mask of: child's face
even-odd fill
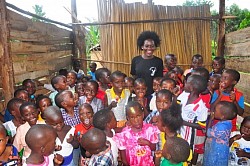
[[[220,87],[223,89],[225,89],[233,87],[236,83],[236,81],[232,79],[234,78],[229,74],[225,72],[224,71],[221,77],[220,83]]]
[[[143,111],[139,110],[142,108],[140,108],[138,106],[129,108],[130,110],[128,111],[127,118],[130,124],[132,129],[137,130],[141,130],[143,126],[143,119],[144,115]]]
[[[8,136],[6,136],[6,132],[2,129],[2,131],[0,133],[0,156],[2,156],[2,155],[6,149],[6,147],[8,140]]]
[[[56,90],[66,90],[67,89],[66,78],[67,77],[61,77],[58,81],[58,82],[59,83],[55,84]]]
[[[111,73],[109,72],[103,72],[102,79],[101,77],[101,82],[104,84],[109,84],[110,82],[110,77]]]
[[[171,73],[169,77],[176,81],[178,80],[178,76],[177,73]]]
[[[36,90],[35,83],[31,81],[27,82],[24,86],[24,88],[28,93],[30,95],[34,94]]]
[[[240,131],[241,134],[244,139],[248,141],[250,140],[250,121],[245,121],[244,124],[241,124]]]
[[[153,80],[153,88],[154,92],[156,92],[157,93],[160,89],[160,81],[158,80]]]
[[[111,83],[112,87],[113,87],[115,92],[121,93],[123,91],[124,87],[123,87],[125,82],[124,79],[124,77],[120,77],[116,76],[117,77],[114,77]]]
[[[193,58],[191,66],[194,68],[192,69],[195,69],[199,67],[202,67],[203,63],[203,62],[202,58]]]
[[[71,86],[71,87],[75,86],[76,80],[76,75],[73,73],[68,73],[67,75],[66,82],[67,80],[67,85]]]
[[[172,103],[168,96],[164,94],[157,94],[156,99],[156,106],[158,111],[161,112],[164,110],[166,110],[170,107]]]
[[[84,89],[84,93],[87,99],[87,101],[92,101],[96,95],[97,93],[97,89],[95,85],[89,82],[85,85]]]
[[[29,101],[29,97],[27,92],[25,91],[23,91],[19,93],[16,97],[28,102]]]
[[[75,88],[75,90],[79,97],[82,96],[84,96],[84,84],[82,83],[78,83]]]
[[[81,108],[80,106],[79,112],[79,116],[82,123],[86,126],[88,126],[92,124],[93,114],[94,114],[93,111],[83,106]]]
[[[138,83],[140,84],[137,84],[134,86],[134,90],[136,97],[140,98],[144,98],[144,97],[146,94],[147,88],[145,84],[144,84]]]
[[[174,89],[175,88],[174,83],[167,81],[163,81],[162,84],[161,89],[164,89],[168,90],[172,92]]]
[[[44,112],[44,111],[47,107],[52,105],[51,100],[47,98],[43,98],[45,99],[40,100],[38,106],[39,104],[39,108],[42,113]]]
[[[90,63],[89,66],[89,68],[91,72],[95,72],[96,70],[96,65],[92,63]]]
[[[165,55],[165,60],[164,61],[166,65],[167,66],[171,69],[174,69],[176,65],[177,61],[177,58],[175,56],[171,56],[167,55],[166,57]]]
[[[53,127],[57,132],[62,130],[65,125],[64,123],[64,119],[63,118],[59,116],[54,116],[56,117],[47,117],[45,121],[47,122],[45,123]]]
[[[215,73],[221,72],[224,68],[224,64],[223,66],[220,61],[214,60],[213,60],[212,64],[212,68]]]
[[[117,122],[113,112],[112,111],[110,112],[111,118],[111,122],[110,120],[109,125],[110,129],[113,129],[117,127]]]
[[[219,89],[220,79],[221,78],[217,77],[210,76],[209,82],[208,83],[208,87],[209,85],[210,89],[215,90]]]
[[[32,106],[29,105],[25,107],[21,115],[23,119],[24,120],[29,123],[30,126],[35,125],[37,122],[38,116],[38,112],[36,108]]]
[[[134,90],[133,81],[127,80],[125,80],[125,88],[130,90],[130,93],[133,93]]]
[[[71,91],[68,91],[68,93],[65,93],[64,97],[64,101],[63,102],[67,104],[68,107],[74,107],[76,105],[76,101]]]

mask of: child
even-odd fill
[[[212,96],[214,92],[214,91],[219,90],[221,75],[219,74],[212,74],[214,75],[210,76],[208,84],[208,89],[211,95]]]
[[[79,115],[81,123],[75,126],[75,131],[74,135],[78,137],[78,139],[82,138],[82,134],[83,135],[89,130],[93,128],[93,115],[94,113],[92,108],[90,104],[86,103],[83,103],[83,104],[79,106]],[[86,165],[88,162],[90,157],[91,157],[82,146],[80,146],[81,154],[81,158],[80,160],[81,164]]]
[[[98,65],[94,62],[91,62],[89,65],[90,72],[89,70],[88,75],[90,75],[92,80],[96,81],[96,77],[95,74],[97,66]]]
[[[17,98],[12,98],[7,104],[7,108],[12,116],[15,117],[10,121],[8,121],[3,124],[7,131],[11,133],[10,135],[11,137],[11,143],[13,142],[12,138],[14,138],[14,135],[15,137],[17,127],[18,127],[23,124],[24,124],[24,122],[21,116],[19,109],[20,107],[25,101],[21,99]]]
[[[90,166],[102,166],[100,165],[107,166],[114,166],[114,161],[112,153],[110,146],[110,144],[107,144],[106,137],[105,133],[101,130],[96,128],[93,128],[83,135],[80,144],[91,154],[92,154],[91,158],[88,164]]]
[[[73,94],[74,92],[75,94],[75,87],[77,80],[77,74],[74,72],[68,72],[66,79],[66,83],[68,86],[68,90],[71,90]]]
[[[164,157],[160,165],[161,166],[183,166],[183,162],[187,161],[187,160],[190,155],[190,149],[189,145],[184,139],[176,137],[170,137],[172,138],[167,138],[167,142],[165,144],[163,148],[162,155]]]
[[[144,122],[149,123],[156,123],[157,121],[157,117],[163,110],[167,110],[172,104],[173,100],[173,95],[169,90],[163,89],[159,91],[156,95],[156,109],[151,112],[145,119]]]
[[[139,78],[135,80],[134,87],[135,95],[136,95],[133,99],[132,97],[132,101],[136,101],[140,103],[143,108],[144,114],[144,118],[148,116],[149,112],[149,104],[148,100],[145,96],[147,91],[147,88],[145,80],[141,78]]]
[[[170,78],[164,78],[161,80],[160,87],[161,89],[165,89],[170,91],[171,92],[176,96],[177,96],[179,95],[181,91],[180,90],[180,86],[179,88],[176,84],[176,81]]]
[[[232,123],[231,120],[236,117],[237,113],[235,112],[236,108],[236,107],[233,103],[226,101],[221,101],[216,105],[214,114],[211,114],[211,119],[209,120],[207,132],[207,137],[205,145],[204,161],[203,164],[205,166],[217,165],[224,166],[228,166],[229,148],[229,143],[230,135],[232,127]],[[213,126],[211,126],[213,118],[217,120],[219,120],[219,122]]]
[[[89,80],[88,83],[87,81],[84,87],[84,96],[79,97],[79,103],[80,105],[84,103],[89,103],[91,105],[94,112],[95,113],[101,109],[105,108],[104,107],[104,106],[101,100],[97,98],[96,99],[97,90],[98,92],[98,87],[99,87],[97,82],[93,80]]]
[[[183,76],[184,74],[184,78],[188,73],[192,72],[192,70],[197,68],[198,67],[202,67],[203,65],[203,59],[202,55],[198,54],[194,54],[196,55],[193,55],[192,59],[192,63],[190,67],[190,69],[187,69],[185,70]]]
[[[211,110],[213,111],[214,108],[216,104],[220,101],[228,101],[234,103],[236,106],[237,110],[236,110],[239,116],[242,116],[244,112],[244,98],[243,94],[236,89],[235,86],[238,82],[240,80],[240,76],[239,72],[233,69],[228,69],[224,71],[221,77],[220,88],[214,92],[211,102]],[[232,125],[233,123],[232,131],[236,131],[236,120],[238,118],[235,118],[234,120],[233,118]]]
[[[162,77],[155,77],[153,80],[153,87],[154,93],[150,95],[152,96],[152,97],[150,101],[149,106],[150,110],[152,111],[157,109],[156,106],[156,95],[160,89],[160,82],[161,84]]]
[[[116,128],[117,124],[113,111],[105,110],[106,109],[98,111],[95,115],[94,113],[93,122],[94,127],[99,128],[97,129],[103,130],[106,135],[107,141],[109,141],[111,145],[111,148],[114,159],[114,165],[117,166],[118,164],[118,148],[116,143],[113,139],[113,137],[115,134],[114,128]]]
[[[56,104],[60,109],[61,110],[64,121],[65,124],[71,126],[71,127],[75,127],[78,124],[80,124],[80,121],[78,107],[76,107],[77,103],[76,105],[77,102],[73,95],[71,91],[67,90],[66,90],[59,92],[55,97],[55,102]]]
[[[61,165],[63,159],[61,155],[57,154],[53,155],[52,153],[53,153],[55,149],[56,143],[55,141],[57,137],[57,133],[56,132],[51,126],[43,124],[39,124],[31,127],[27,133],[25,137],[25,141],[30,148],[31,149],[31,153],[29,157],[27,159],[24,164],[24,166],[32,166],[36,165],[40,166],[42,165],[46,165],[51,166],[49,165],[54,165],[56,166]]]
[[[212,69],[213,69],[211,73],[210,74],[211,77],[213,74],[222,74],[225,68],[225,58],[222,56],[216,56],[213,60],[212,65]]]
[[[126,113],[128,121],[130,125],[125,127],[121,133],[117,133],[114,137],[115,142],[116,142],[121,154],[122,161],[124,165],[142,165],[153,166],[154,164],[152,155],[152,151],[156,151],[156,144],[158,141],[158,137],[159,131],[156,126],[154,126],[150,124],[143,123],[143,119],[144,115],[143,108],[138,102],[132,101],[127,104],[126,109]]]
[[[34,103],[28,102],[26,102],[22,104],[20,108],[20,112],[22,117],[26,122],[17,128],[17,130],[15,138],[13,144],[17,149],[19,153],[24,147],[24,149],[22,159],[23,163],[24,162],[31,152],[30,148],[28,147],[26,142],[25,141],[25,136],[30,127],[39,123],[38,118],[38,111]]]
[[[73,148],[78,148],[79,144],[75,137],[74,136],[75,128],[64,124],[64,121],[61,112],[57,106],[48,106],[44,111],[44,115],[46,124],[49,125],[54,128],[57,134],[56,145],[59,146],[57,145],[61,146],[61,150],[57,151],[57,153],[63,156],[63,160],[62,165],[72,166],[74,165],[73,160]]]
[[[110,79],[112,87],[111,89],[107,89],[106,91],[108,108],[109,109],[113,111],[117,121],[118,121],[117,126],[118,127],[123,127],[125,124],[126,120],[125,105],[127,104],[129,96],[130,96],[130,92],[128,89],[124,89],[124,80],[125,76],[122,72],[118,71],[116,71],[111,74]]]
[[[17,151],[16,147],[10,144],[8,144],[8,140],[9,138],[7,134],[7,132],[5,128],[1,123],[0,126],[0,141],[1,139],[0,146],[0,165],[6,166],[11,165],[20,165],[20,159],[18,155],[18,151]]]
[[[59,92],[63,90],[66,90],[68,88],[66,82],[66,77],[62,75],[57,75],[59,76],[56,76],[51,79],[51,83],[53,87],[56,91],[52,92],[49,96],[50,100],[51,98],[52,104],[53,105],[55,106],[55,97],[57,94]]]
[[[229,141],[230,151],[229,165],[250,165],[250,154],[249,150],[250,146],[250,116],[248,116],[244,118],[241,124],[240,131],[235,131],[231,133],[231,137]]]
[[[134,79],[131,77],[125,77],[125,83],[124,88],[129,90],[131,95],[134,93]]]
[[[38,116],[38,121],[40,121],[44,122],[44,118],[43,116],[44,110],[48,107],[52,105],[51,99],[47,96],[45,95],[40,94],[42,95],[38,95],[36,99],[36,104],[39,111],[40,112]]]
[[[36,103],[35,102],[35,95],[34,95],[36,91],[36,87],[35,82],[31,79],[25,79],[22,83],[23,88],[28,92],[29,97],[29,101]]]
[[[164,61],[165,65],[163,71],[163,76],[167,73],[175,68],[177,63],[177,59],[175,55],[173,54],[166,54],[164,58]]]
[[[109,78],[111,74],[111,72],[106,68],[100,68],[98,69],[97,69],[95,73],[97,82],[98,82],[99,86],[99,87],[96,97],[102,100],[103,103],[106,107],[106,93],[105,91],[110,88],[109,83],[110,85],[110,78]]]
[[[81,62],[77,60],[74,60],[73,63],[73,70],[71,70],[77,74],[77,79],[83,78],[81,77],[85,75],[84,71],[80,69],[81,65]]]
[[[81,96],[84,96],[84,88],[85,84],[82,82],[78,82],[80,83],[77,83],[75,87],[75,91],[80,99]]]

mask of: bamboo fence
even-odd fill
[[[209,65],[211,64],[211,51],[210,28],[210,20],[202,20],[202,18],[211,17],[209,5],[194,7],[172,6],[165,6],[149,4],[135,3],[126,3],[122,0],[106,0],[108,1],[98,0],[98,14],[99,22],[121,22],[121,24],[107,24],[100,26],[101,48],[102,59],[106,67],[107,67],[112,71],[119,70],[129,75],[130,71],[130,64],[133,57],[141,54],[140,50],[137,49],[137,38],[142,31],[148,30],[157,32],[161,40],[161,46],[156,50],[155,55],[161,58],[163,58],[165,54],[172,53],[176,55],[178,59],[178,63],[184,68],[189,68],[191,61],[191,57],[198,53],[204,56],[204,64]],[[169,21],[157,22],[122,24],[122,22],[150,20],[158,20],[161,19],[169,19],[174,21]],[[197,19],[183,20],[183,18],[199,18]]]

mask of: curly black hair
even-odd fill
[[[156,47],[158,47],[160,44],[160,39],[156,32],[152,31],[143,31],[139,36],[137,39],[137,46],[139,50],[142,50],[142,46],[144,45],[144,41],[148,39],[152,39],[153,40]]]

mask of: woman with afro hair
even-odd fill
[[[146,82],[147,87],[147,91],[146,95],[148,100],[153,92],[153,79],[156,77],[162,77],[163,75],[163,60],[157,57],[153,54],[156,49],[160,44],[160,40],[158,35],[153,31],[143,31],[139,36],[137,40],[137,45],[138,49],[143,51],[143,53],[142,54],[137,56],[132,59],[131,70],[130,74],[136,79],[137,78],[143,78]]]

